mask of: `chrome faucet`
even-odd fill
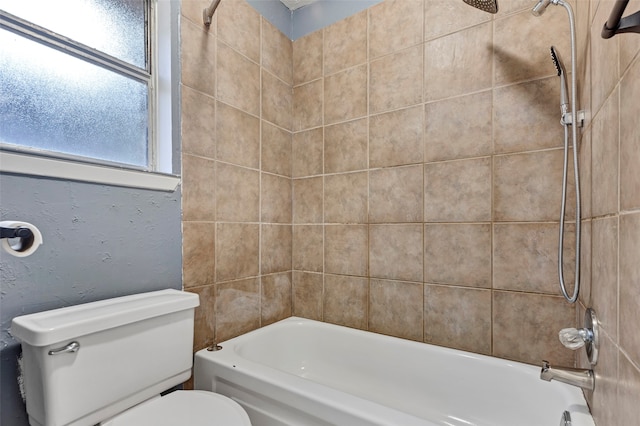
[[[595,376],[593,370],[556,367],[552,368],[548,361],[543,361],[542,369],[540,375],[540,379],[547,381],[555,380],[574,386],[593,391],[595,387]]]

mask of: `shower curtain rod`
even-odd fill
[[[630,0],[617,0],[614,5],[608,20],[604,24],[601,34],[601,38],[608,39],[617,34],[624,33],[640,33],[640,11],[623,18],[622,16]]]
[[[204,25],[208,28],[211,24],[213,15],[218,6],[221,1],[222,0],[213,0],[209,7],[203,9],[203,17]]]

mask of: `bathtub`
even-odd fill
[[[242,405],[248,413],[254,426],[321,426],[331,425],[358,426],[362,425],[427,426],[559,426],[564,410],[570,411],[573,426],[595,426],[581,390],[561,383],[539,380],[540,369],[534,366],[406,340],[295,317],[292,317],[219,344],[223,347],[217,351],[202,350],[196,353],[194,364],[194,385],[196,389],[215,391],[230,397]]]

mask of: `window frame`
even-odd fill
[[[172,115],[171,87],[160,88],[162,81],[172,81],[171,69],[174,59],[171,44],[173,36],[171,26],[171,4],[162,5],[156,0],[144,0],[148,5],[145,21],[145,40],[147,59],[146,70],[61,35],[4,11],[0,9],[0,27],[43,45],[66,53],[108,70],[146,84],[148,88],[148,167],[110,162],[95,158],[73,155],[0,142],[0,172],[24,175],[39,176],[128,187],[174,191],[180,182],[180,176],[172,173],[173,132],[171,120],[158,120],[158,114]],[[160,35],[161,28],[172,34],[168,39]]]

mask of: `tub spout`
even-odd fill
[[[543,361],[542,369],[540,375],[540,379],[548,381],[555,380],[574,386],[593,391],[595,387],[595,378],[593,370],[587,370],[570,368],[556,367],[551,367],[548,361]]]

